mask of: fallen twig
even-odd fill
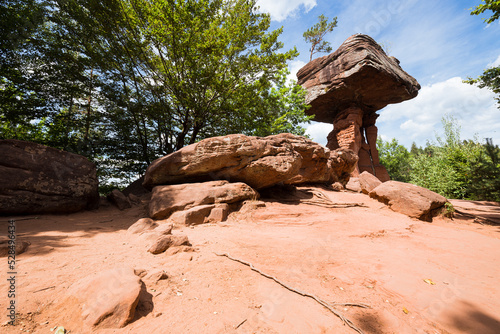
[[[34,291],[32,292],[35,293],[39,292],[50,289],[55,288],[55,286],[52,286],[48,287]]]
[[[244,319],[243,321],[238,324],[235,328],[236,329],[237,329],[247,321],[247,319]]]
[[[277,283],[290,291],[294,292],[305,297],[308,297],[313,299],[321,305],[328,309],[331,312],[342,320],[346,324],[351,328],[357,332],[363,334],[362,330],[356,327],[350,320],[345,317],[341,313],[337,311],[329,304],[327,302],[320,299],[314,295],[295,289],[287,285],[276,278],[275,277],[265,273],[256,268],[250,263],[233,257],[226,253],[213,253],[218,256],[223,256],[228,258],[232,260],[243,264],[249,267],[253,270],[265,277],[271,279]],[[335,303],[334,305],[338,305],[353,306],[364,308],[370,308],[370,306],[363,304],[349,303],[343,304],[339,304]]]

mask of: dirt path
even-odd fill
[[[328,208],[302,204],[290,204],[268,201],[265,206],[247,214],[233,214],[228,221],[220,224],[185,227],[173,232],[187,234],[196,251],[171,254],[152,255],[126,235],[126,229],[145,214],[143,209],[137,207],[123,212],[113,208],[64,216],[42,216],[38,219],[17,222],[18,239],[30,241],[31,245],[26,253],[19,256],[18,269],[17,303],[21,321],[17,327],[5,326],[0,328],[1,333],[49,333],[54,326],[61,325],[73,333],[81,332],[77,324],[60,322],[55,306],[72,283],[92,273],[119,266],[127,266],[152,272],[164,270],[169,274],[169,279],[157,282],[144,280],[151,298],[142,304],[134,321],[121,330],[100,330],[99,333],[355,333],[325,308],[310,299],[291,292],[245,266],[213,253],[228,253],[247,262],[293,287],[315,295],[329,302],[370,304],[371,309],[344,306],[336,308],[366,333],[499,333],[500,288],[497,283],[500,272],[500,226],[474,224],[473,218],[437,219],[432,223],[421,222],[393,212],[380,203],[362,194],[323,191],[335,203],[363,203],[366,207]],[[6,270],[1,269],[0,300],[3,310],[7,302]],[[6,235],[7,223],[4,219],[0,224],[1,235]],[[2,311],[1,322],[7,322],[6,312]],[[3,267],[7,267],[6,258],[2,258]]]

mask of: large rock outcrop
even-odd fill
[[[359,34],[352,36],[343,43],[338,50],[331,54],[314,60],[305,65],[297,74],[299,84],[309,91],[305,99],[311,106],[307,113],[314,116],[315,121],[333,124],[333,130],[328,137],[327,147],[334,150],[340,147],[352,149],[359,157],[358,165],[353,173],[356,177],[360,172],[367,171],[375,175],[382,181],[386,181],[390,178],[384,167],[380,165],[376,143],[378,129],[375,125],[378,116],[375,112],[390,104],[397,103],[417,97],[420,86],[415,79],[402,70],[396,58],[387,56],[381,47],[369,36]]]
[[[148,168],[145,175],[144,186],[150,189],[158,185],[165,185],[222,180],[227,180],[231,182],[243,182],[255,189],[261,189],[281,183],[288,184],[347,182],[349,173],[354,169],[358,157],[350,150],[342,149],[333,152],[306,138],[290,134],[282,134],[265,137],[254,137],[237,134],[225,136],[209,138],[183,148],[178,151],[156,160]]]
[[[99,202],[98,185],[95,165],[86,158],[82,156],[30,142],[15,140],[0,140],[0,207],[0,214],[7,214],[11,215],[20,214],[47,213],[69,213],[97,207]]]

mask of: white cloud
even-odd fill
[[[311,122],[311,123],[308,127],[307,125],[306,134],[310,136],[313,141],[318,143],[324,146],[326,146],[327,142],[327,137],[329,133],[333,130],[333,125],[331,124],[315,122]]]
[[[278,21],[283,21],[288,17],[292,15],[302,6],[306,13],[308,12],[317,5],[316,0],[257,0],[257,6],[260,6],[260,11],[270,13],[272,19]]]
[[[299,70],[306,65],[306,63],[300,60],[294,60],[290,62],[289,67],[290,73],[287,77],[287,78],[290,82],[292,80],[297,81],[297,75],[296,75]]]
[[[463,83],[461,78],[455,77],[448,80],[423,87],[415,99],[400,104],[390,105],[381,111],[377,124],[380,133],[389,138],[396,138],[402,144],[409,147],[414,140],[419,145],[425,145],[426,141],[435,139],[435,133],[442,133],[441,118],[446,115],[454,116],[461,126],[462,139],[472,139],[477,134],[479,139],[492,138],[496,144],[500,144],[500,112],[493,93],[487,89],[483,89]]]
[[[488,63],[488,68],[495,67],[499,67],[500,65],[500,54],[497,59],[493,62],[489,64]]]

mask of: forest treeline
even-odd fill
[[[412,183],[432,190],[448,198],[457,199],[500,201],[500,148],[493,143],[491,139],[486,139],[486,143],[481,143],[478,139],[466,140],[460,140],[460,128],[456,119],[450,116],[443,118],[444,137],[437,136],[435,140],[427,142],[425,147],[418,147],[414,142],[410,150],[399,144],[397,140],[383,141],[380,137],[377,142],[381,163],[386,167],[393,180]]]
[[[0,138],[29,140],[86,156],[97,164],[101,185],[112,187],[116,180],[129,180],[144,172],[148,164],[158,158],[204,138],[233,133],[262,136],[284,132],[304,134],[305,130],[301,125],[310,118],[305,115],[304,89],[294,83],[287,83],[287,63],[298,55],[297,49],[285,50],[279,39],[282,29],[270,30],[270,15],[257,12],[254,0],[3,0],[0,5]]]

